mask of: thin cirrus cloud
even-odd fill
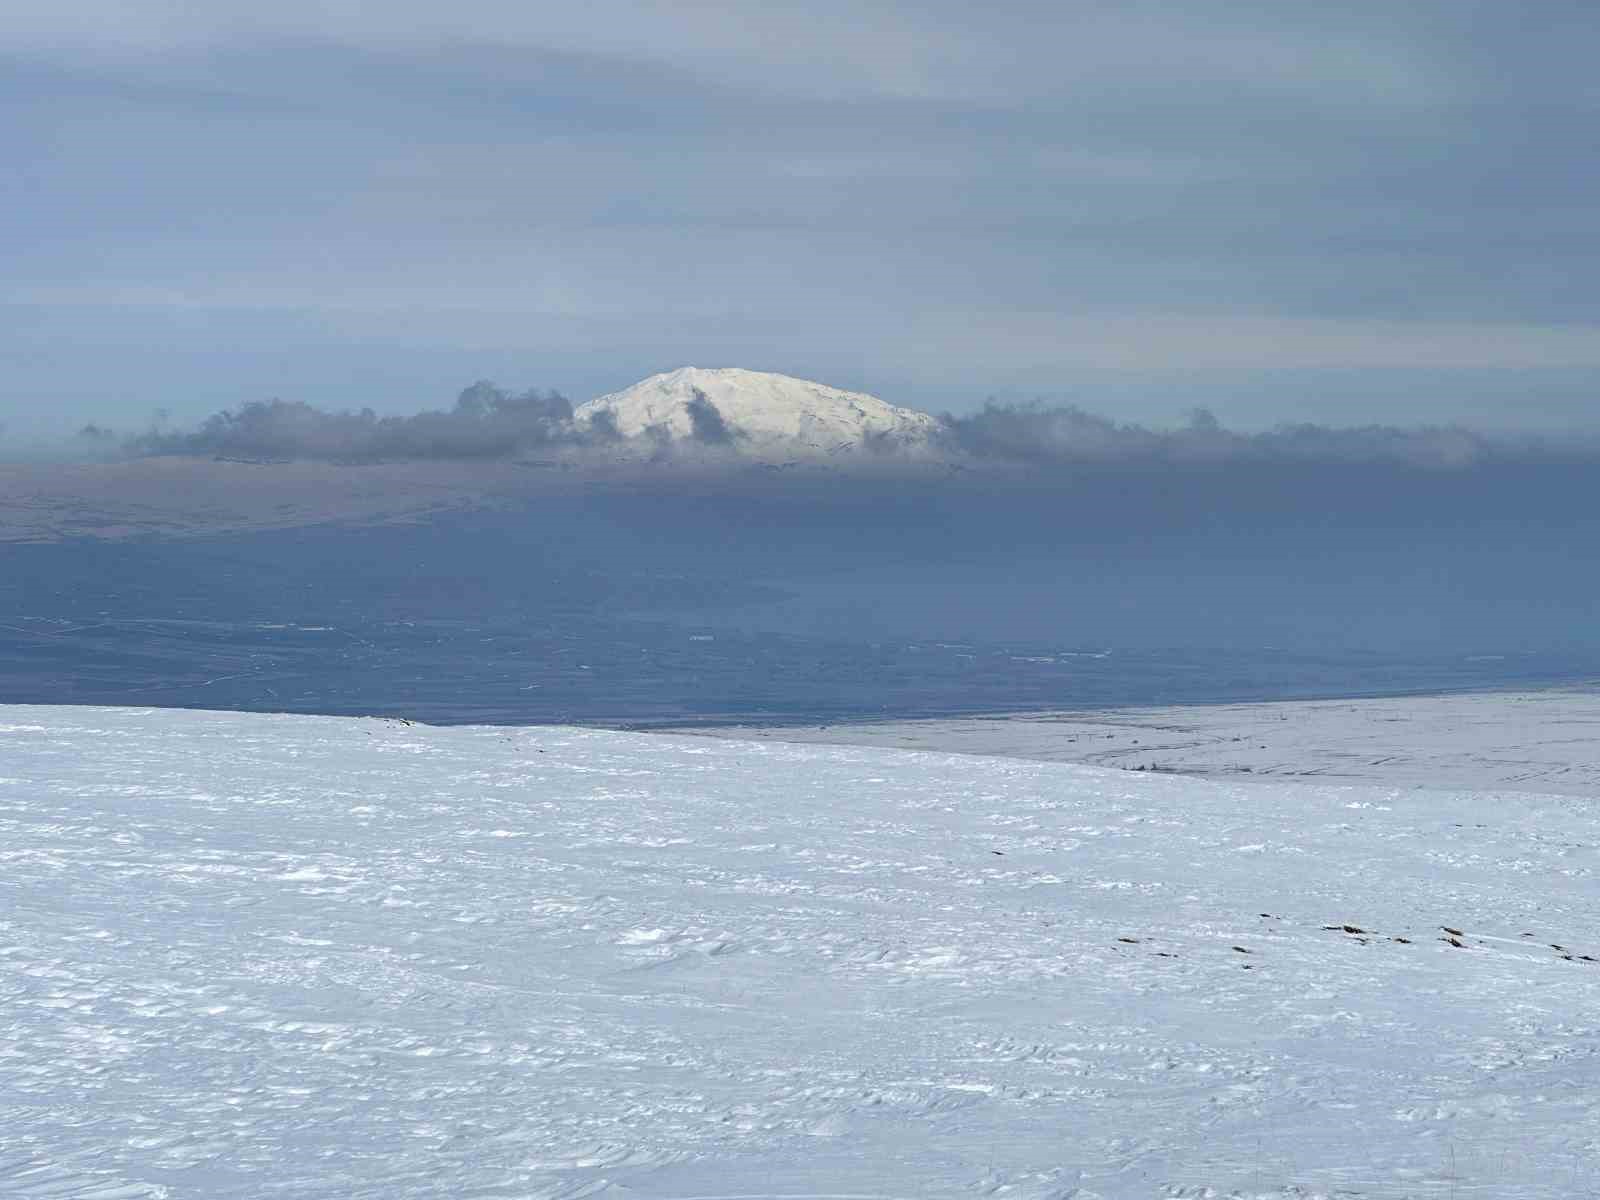
[[[0,96],[15,116],[0,147],[6,208],[0,420],[25,432],[90,421],[129,427],[160,407],[189,420],[275,394],[319,407],[417,411],[449,384],[488,373],[540,378],[581,399],[690,360],[774,367],[928,408],[977,408],[985,396],[1061,398],[1156,426],[1198,403],[1238,425],[1374,423],[1592,424],[1585,388],[1600,381],[1600,275],[1583,268],[1600,248],[1592,133],[1600,102],[1588,81],[1600,15],[1577,3],[1237,4],[838,5],[825,11],[758,4],[571,6],[498,4],[54,5],[21,2],[0,29]]]

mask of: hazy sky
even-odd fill
[[[1121,419],[1162,423],[1201,403],[1232,424],[1461,421],[1487,427],[1600,425],[1600,154],[1600,8],[1590,0],[1383,2],[736,3],[342,2],[8,1],[0,18],[0,419],[15,440],[98,421],[136,427],[162,408],[178,423],[265,396],[399,412],[445,404],[473,378],[560,389],[577,400],[686,363],[790,371],[931,409],[971,410],[987,395],[1065,399]]]

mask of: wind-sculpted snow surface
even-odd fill
[[[1251,776],[1259,780],[1316,779],[1320,782],[1600,796],[1600,691],[1590,684],[1532,691],[1154,707],[986,715],[804,726],[728,726],[693,730],[699,736],[948,751],[1214,777]]]
[[[1592,804],[1581,798],[1290,784],[1221,783],[1049,763],[874,749],[724,742],[565,729],[429,728],[372,720],[147,710],[9,707],[0,720],[0,1196],[81,1198],[730,1197],[1576,1197],[1600,1187],[1595,1081],[1600,1065],[1600,897]]]

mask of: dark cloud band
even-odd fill
[[[1258,433],[1228,429],[1207,410],[1195,409],[1185,425],[1165,429],[1115,420],[1077,406],[1009,405],[991,402],[974,414],[941,416],[934,448],[944,460],[978,470],[986,466],[1046,474],[1087,464],[1382,464],[1431,469],[1463,468],[1489,460],[1600,458],[1600,442],[1479,433],[1459,426],[1329,426],[1301,422]],[[283,400],[254,402],[214,414],[192,430],[155,429],[123,437],[98,424],[85,425],[80,440],[96,452],[339,462],[506,460],[553,450],[583,452],[624,442],[608,413],[575,425],[571,403],[554,391],[509,392],[481,381],[463,391],[452,408],[382,418],[369,409],[339,411]],[[742,433],[698,390],[687,405],[691,432],[678,446],[736,449]],[[864,444],[863,467],[903,459],[908,448],[878,437]],[[671,458],[674,444],[665,429],[649,431],[652,462]]]

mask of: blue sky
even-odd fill
[[[0,20],[0,256],[0,418],[11,441],[55,435],[88,421],[141,427],[160,409],[176,424],[269,395],[395,413],[440,405],[474,378],[560,389],[577,400],[686,363],[790,371],[929,409],[971,410],[987,396],[1068,400],[1121,419],[1163,424],[1198,404],[1247,429],[1292,420],[1595,429],[1600,368],[1599,7],[1564,0],[1412,3],[689,4],[385,3],[169,4],[11,0]]]

